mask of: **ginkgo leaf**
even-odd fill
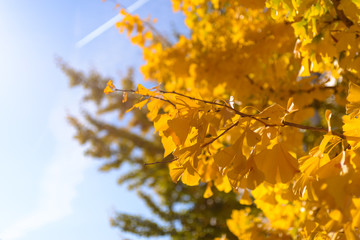
[[[185,169],[181,177],[181,181],[185,184],[189,186],[195,186],[199,184],[200,177],[193,167],[191,165],[188,161],[184,166]]]
[[[152,91],[151,91],[144,87],[140,84],[139,83],[136,91],[136,93],[144,96],[156,96],[156,93]]]
[[[293,97],[289,98],[287,105],[287,109],[286,109],[288,113],[292,113],[297,111],[299,110],[295,105],[293,99]]]
[[[213,182],[209,182],[207,185],[206,189],[203,195],[204,198],[208,198],[212,196],[213,194],[212,189],[211,191],[212,183]]]
[[[348,115],[349,113],[351,118],[352,118],[359,115],[360,107],[360,86],[357,85],[357,84],[350,82],[349,85],[349,89],[347,99],[348,103],[349,102],[346,106],[346,112]]]
[[[148,103],[149,101],[149,99],[146,99],[142,101],[133,105],[130,109],[127,110],[127,112],[129,112],[135,108],[142,109],[142,107]]]
[[[115,89],[115,87],[112,81],[110,79],[107,84],[107,86],[108,86],[113,89]]]
[[[234,189],[232,187],[227,176],[226,175],[222,177],[218,177],[214,182],[215,187],[220,191],[222,191],[226,193],[228,193],[232,190]]]
[[[304,59],[303,57],[301,64],[302,62],[302,67],[300,72],[300,76],[305,77],[310,76],[309,60],[308,56],[307,58],[306,56]]]
[[[320,167],[316,172],[317,177],[320,178],[328,178],[333,176],[340,175],[340,173],[347,173],[347,168],[345,164],[345,151],[344,151],[338,155],[329,162],[326,164]]]
[[[245,205],[252,205],[252,200],[250,196],[249,191],[246,189],[245,189],[243,194],[240,200],[240,204]]]
[[[176,162],[172,162],[174,163],[169,164],[169,170],[170,176],[173,182],[176,183],[180,180],[181,175],[184,173],[185,169],[183,166],[178,167]]]
[[[305,192],[310,199],[318,199],[312,187],[313,181],[315,181],[317,176],[316,175],[318,169],[330,162],[330,158],[328,154],[323,153],[318,147],[314,147],[310,152],[310,154],[299,159],[301,175],[297,178],[295,184],[293,188],[296,193],[303,197]]]
[[[287,114],[286,109],[277,104],[273,104],[265,109],[260,113],[255,116],[259,118],[268,124],[281,125],[282,125],[284,118],[286,115]]]
[[[247,145],[250,146],[254,146],[259,142],[261,141],[261,137],[260,134],[256,133],[249,129],[246,129],[245,133],[245,137]]]
[[[299,159],[300,165],[300,171],[304,174],[308,176],[315,176],[315,175],[319,168],[330,162],[330,159],[328,154],[323,153],[319,151],[319,147],[315,147],[310,154]]]
[[[339,143],[340,143],[341,140],[338,136],[334,135],[330,134],[332,133],[327,133],[327,134],[323,136],[323,140],[321,142],[319,146],[319,149],[321,153],[325,153],[326,149],[330,146],[328,144],[330,143],[332,145]]]
[[[347,189],[349,184],[350,177],[347,173],[347,175],[341,176],[336,176],[328,178],[327,178],[323,181],[327,184],[326,190],[331,198],[332,198],[333,202],[329,201],[330,199],[327,201],[331,204],[342,211],[347,210],[349,206],[349,204],[351,200],[351,196],[347,193]]]
[[[216,154],[214,156],[214,160],[217,165],[221,168],[228,167],[233,160],[236,153],[232,147],[228,147],[220,151]]]
[[[273,184],[281,182],[286,183],[292,179],[295,174],[299,172],[297,159],[292,156],[285,148],[282,143],[277,143],[270,148],[262,151],[258,154],[254,156],[255,160],[255,163],[259,170],[263,172],[265,177],[265,181]]]
[[[182,144],[185,143],[186,140],[189,133],[191,129],[191,125],[192,118],[190,114],[185,116],[172,119],[167,121],[167,123],[169,127],[178,138]]]
[[[113,89],[112,89],[108,86],[106,86],[105,90],[104,88],[104,93],[107,94],[114,92]]]
[[[354,229],[359,226],[360,226],[360,198],[354,198],[352,201],[352,206],[353,204],[351,211],[350,209],[353,220],[352,223],[352,228]]]
[[[359,235],[355,233],[355,227],[354,230],[352,229],[351,224],[347,223],[349,224],[345,224],[344,230],[345,234],[347,240],[358,240],[360,239]]]
[[[185,97],[181,96],[177,96],[175,97],[176,99],[176,103],[175,103],[178,109],[187,108],[191,109],[192,108],[198,108],[200,105],[195,101]]]
[[[169,120],[171,119],[168,115],[164,114],[160,114],[162,115],[157,115],[157,116],[154,120],[154,126],[155,132],[162,132],[168,129],[169,128],[168,121]]]
[[[161,141],[165,151],[164,152],[164,157],[168,156],[169,154],[173,153],[176,148],[176,146],[174,142],[173,143],[172,138],[171,136],[167,137],[166,136],[162,136]]]
[[[343,129],[344,133],[346,136],[350,136],[350,137],[346,139],[354,141],[353,140],[351,137],[352,136],[356,137],[360,137],[360,118],[353,118],[350,116],[349,115],[345,115],[344,117],[343,115],[343,123],[344,121]]]
[[[264,173],[258,169],[254,161],[254,159],[252,155],[247,161],[245,157],[246,156],[238,155],[239,160],[235,162],[235,163],[227,173],[228,178],[230,183],[233,187],[234,188],[247,188],[251,190],[255,189],[256,187],[264,181]]]

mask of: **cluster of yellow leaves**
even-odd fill
[[[104,93],[107,94],[114,92],[115,87],[112,81],[110,80],[109,80],[105,89],[104,88]]]
[[[150,31],[145,28],[146,22],[140,19],[139,16],[130,14],[123,9],[121,9],[120,14],[124,16],[123,17],[122,21],[116,23],[116,27],[118,28],[121,33],[126,29],[129,37],[131,37],[131,42],[142,47],[144,47],[147,41],[151,41],[153,39],[153,35],[151,31]]]
[[[321,0],[315,1],[311,0],[295,1],[266,0],[266,6],[271,9],[272,17],[276,19],[286,19],[293,26],[295,34],[299,39],[295,50],[297,55],[302,57],[303,75],[305,76],[310,75],[310,71],[317,72],[331,71],[334,77],[340,77],[339,73],[345,69],[359,74],[360,68],[360,58],[357,56],[360,49],[360,41],[358,35],[360,32],[360,3],[356,0],[339,0],[329,1]]]
[[[298,159],[300,172],[287,184],[272,184],[268,181],[258,186],[252,193],[256,204],[262,211],[269,221],[272,230],[281,230],[294,238],[299,235],[307,239],[319,238],[324,239],[343,239],[358,239],[360,232],[359,204],[360,190],[360,159],[359,150],[360,136],[359,132],[360,126],[358,121],[359,115],[359,107],[355,107],[360,103],[359,87],[351,82],[348,97],[347,113],[344,117],[344,127],[345,139],[328,133],[324,137],[320,145],[311,150],[309,154]],[[244,225],[232,215],[232,221],[227,223],[239,227]],[[272,162],[281,155],[272,156]],[[230,230],[235,226],[229,226]]]
[[[360,17],[360,3],[356,0],[296,0],[290,1],[270,0],[240,1],[216,0],[173,0],[173,9],[184,13],[186,25],[192,30],[190,36],[180,36],[176,43],[170,44],[146,21],[122,11],[124,18],[117,26],[122,31],[126,29],[133,43],[141,46],[146,64],[140,68],[145,78],[158,81],[163,88],[146,89],[140,85],[135,92],[145,97],[133,107],[141,108],[146,105],[149,111],[148,118],[153,121],[155,130],[160,135],[164,150],[164,159],[175,159],[168,165],[172,181],[194,186],[203,183],[208,184],[203,197],[211,197],[213,187],[225,192],[242,190],[240,203],[258,207],[262,212],[254,212],[252,208],[235,210],[227,223],[231,231],[240,239],[290,239],[300,236],[305,239],[356,239],[360,234],[360,88],[356,83],[360,83]],[[314,107],[318,103],[345,107],[347,94],[346,114],[340,123],[332,123],[330,110],[313,118],[320,111]],[[304,151],[303,144],[304,130],[325,132],[323,138],[309,151]],[[310,122],[319,117],[327,124],[328,129],[321,129],[304,126],[297,123]],[[343,134],[331,132],[342,127]],[[111,92],[114,88],[108,84],[106,92]]]
[[[262,215],[251,215],[250,226],[233,226],[242,224],[234,219],[228,222],[229,228],[241,239],[245,238],[244,231],[252,236],[265,234],[267,236],[285,236],[289,238],[298,234],[305,236],[314,236],[318,234],[336,234],[340,236],[343,232],[352,235],[358,234],[359,211],[357,202],[360,196],[360,162],[359,149],[360,135],[352,133],[345,136],[333,135],[330,130],[324,137],[320,145],[311,150],[309,154],[299,158],[289,150],[291,144],[283,137],[284,129],[291,127],[286,121],[287,117],[295,112],[294,105],[290,99],[287,109],[275,104],[256,114],[251,114],[234,109],[227,103],[205,101],[199,96],[194,97],[175,92],[161,91],[158,87],[149,90],[140,85],[135,93],[142,95],[143,99],[132,107],[142,108],[146,103],[149,111],[148,116],[154,123],[155,130],[161,136],[164,149],[164,160],[171,155],[174,159],[169,165],[170,176],[175,183],[181,180],[184,184],[192,186],[198,185],[200,181],[208,185],[204,195],[205,199],[212,196],[211,188],[215,186],[218,190],[228,192],[234,189],[245,189],[240,202],[251,206],[252,200],[249,194],[250,189],[255,205],[262,210]],[[359,108],[353,107],[360,103],[360,98],[357,94],[358,86],[351,83],[349,96],[348,113],[344,118],[353,121],[358,120]],[[233,213],[233,218],[244,217],[247,210]],[[350,126],[359,128],[357,124],[345,122],[343,130]],[[265,217],[270,221],[261,225],[255,223]],[[330,126],[330,112],[326,117]]]

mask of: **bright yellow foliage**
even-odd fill
[[[114,92],[115,87],[112,81],[110,80],[109,80],[105,89],[104,88],[104,93],[106,94],[110,94],[108,93]]]
[[[155,131],[160,137],[165,150],[164,158],[172,157],[169,169],[171,180],[192,186],[207,183],[204,198],[213,196],[212,187],[225,192],[233,191],[241,192],[240,203],[258,207],[256,212],[250,207],[240,210],[234,210],[227,223],[230,230],[240,239],[359,239],[360,233],[360,45],[360,2],[356,0],[283,0],[230,1],[224,0],[172,0],[174,10],[184,12],[185,24],[191,31],[190,36],[180,36],[177,42],[172,44],[156,31],[150,20],[143,20],[122,10],[124,19],[116,25],[121,31],[127,30],[131,41],[142,48],[145,65],[140,69],[146,79],[157,81],[161,86],[149,90],[140,85],[132,92],[142,96],[141,101],[133,106],[137,108],[148,107],[148,118],[153,121]],[[104,93],[115,91],[114,85],[108,83]],[[318,122],[321,127],[310,126]]]

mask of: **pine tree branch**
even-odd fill
[[[148,163],[143,164],[145,165],[145,166],[158,164],[169,163],[173,162],[179,158],[175,158],[171,160],[159,161]]]

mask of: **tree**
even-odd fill
[[[132,215],[127,213],[116,213],[111,221],[112,225],[119,228],[123,231],[146,237],[155,236],[169,236],[173,239],[212,239],[226,234],[231,239],[236,239],[227,228],[226,220],[231,214],[232,209],[240,209],[244,207],[239,204],[236,194],[230,192],[231,188],[218,187],[222,191],[216,191],[213,197],[207,200],[202,196],[206,186],[200,186],[201,190],[181,184],[175,186],[169,177],[166,165],[162,164],[145,165],[145,163],[152,163],[162,161],[164,151],[159,137],[149,133],[153,123],[147,119],[145,110],[134,109],[132,116],[127,116],[126,110],[138,101],[139,97],[135,95],[129,95],[125,103],[122,95],[104,95],[103,88],[110,79],[102,77],[99,73],[93,71],[88,74],[75,70],[63,62],[59,61],[59,65],[70,80],[70,87],[82,87],[85,91],[82,101],[93,103],[96,107],[96,116],[89,111],[83,110],[84,119],[79,119],[73,116],[69,116],[69,120],[76,130],[76,139],[82,144],[87,146],[86,154],[94,158],[105,160],[101,168],[102,172],[121,168],[126,164],[131,171],[120,176],[118,183],[127,185],[130,190],[137,190],[139,197],[143,200],[154,215],[154,219],[146,219],[141,216]],[[129,125],[135,130],[129,131],[127,126],[120,126],[112,120],[113,116],[123,118],[131,118]],[[133,88],[133,70],[130,69],[127,76],[122,80],[122,87],[127,88]]]
[[[124,106],[119,99],[137,96],[141,99],[126,105],[135,113],[147,108],[147,118],[152,122],[164,148],[164,160],[155,167],[168,163],[171,180],[191,186],[206,184],[203,197],[211,197],[213,189],[233,189],[232,193],[239,194],[242,204],[250,204],[248,208],[234,209],[227,222],[228,229],[240,239],[297,239],[358,239],[360,235],[360,176],[359,171],[360,115],[360,36],[360,2],[356,0],[310,0],[276,1],[173,0],[174,10],[184,12],[185,22],[191,31],[190,37],[180,36],[176,43],[169,42],[157,32],[150,20],[143,20],[122,10],[123,20],[116,25],[122,31],[126,30],[132,42],[142,48],[145,65],[140,69],[146,79],[157,81],[160,85],[149,90],[140,85],[135,89],[131,87],[116,88],[109,80],[104,92],[118,98],[119,108]]]

